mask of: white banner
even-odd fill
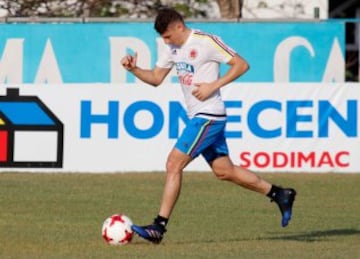
[[[184,126],[185,116],[180,87],[175,84],[163,85],[157,88],[138,84],[116,85],[92,84],[78,85],[3,85],[0,89],[0,171],[49,171],[72,172],[141,172],[164,171],[167,156]],[[231,157],[234,163],[256,171],[277,172],[360,172],[359,111],[360,89],[358,84],[243,84],[235,83],[223,89],[223,98],[227,105],[228,122],[226,131]],[[205,171],[209,170],[208,166],[202,158],[197,158],[186,170]]]
[[[356,23],[355,25],[357,28],[357,40],[356,40],[358,44],[358,61],[360,60],[360,22]],[[360,62],[358,62],[358,81],[360,82]]]

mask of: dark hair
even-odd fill
[[[169,7],[160,9],[157,15],[154,23],[154,27],[156,31],[160,34],[163,34],[167,29],[169,25],[170,24],[174,22],[180,21],[180,22],[184,23],[184,20],[181,14],[174,9],[172,8],[167,8]]]

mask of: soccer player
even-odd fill
[[[282,214],[281,226],[286,227],[291,219],[293,203],[295,199],[296,191],[291,188],[283,188],[269,183],[252,172],[233,164],[229,157],[229,153],[225,137],[226,114],[224,104],[220,95],[220,88],[226,85],[245,73],[249,68],[247,62],[217,37],[213,35],[192,29],[186,26],[182,16],[176,10],[169,8],[159,10],[154,25],[155,29],[162,38],[167,46],[166,51],[162,52],[154,68],[150,69],[144,69],[137,66],[137,53],[123,57],[121,61],[124,68],[132,73],[138,78],[151,85],[156,86],[160,85],[171,69],[175,66],[185,99],[189,121],[167,158],[166,167],[166,182],[164,187],[160,209],[152,224],[145,226],[132,225],[133,231],[143,238],[154,243],[160,243],[166,230],[166,226],[176,203],[181,189],[183,169],[194,159],[201,154],[219,179],[229,181],[251,190],[268,196],[271,200],[276,202]],[[219,63],[227,63],[230,67],[223,76],[219,76]]]

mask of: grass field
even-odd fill
[[[157,213],[165,175],[161,173],[111,174],[52,174],[0,173],[0,258],[245,258],[360,258],[360,174],[261,174],[266,180],[286,186],[294,186],[298,192],[292,221],[287,228],[280,228],[280,213],[275,204],[262,196],[228,183],[219,181],[209,173],[185,173],[182,193],[168,227],[168,232],[160,245],[154,245],[135,237],[130,245],[119,247],[106,245],[101,236],[101,224],[108,215],[121,212],[127,215],[138,224],[148,224]]]

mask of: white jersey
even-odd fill
[[[196,88],[195,83],[212,82],[218,79],[220,75],[220,63],[227,63],[236,53],[222,42],[221,39],[213,35],[204,33],[196,30],[192,30],[186,42],[181,46],[167,45],[166,51],[161,54],[156,66],[163,68],[170,68],[175,66],[185,99],[189,118],[196,116],[214,119],[215,120],[225,120],[226,116],[224,103],[221,98],[219,89],[211,95],[207,100],[201,101],[192,95],[192,91]]]

